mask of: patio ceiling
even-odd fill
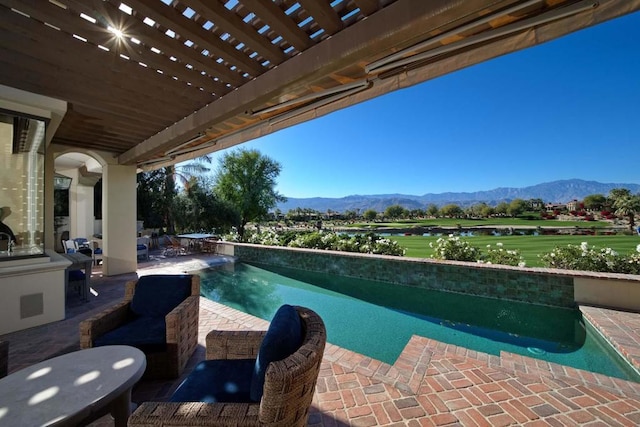
[[[534,45],[640,9],[640,0],[427,0],[128,0],[124,3],[114,0],[0,0],[0,84],[68,101],[68,110],[53,139],[54,144],[112,152],[121,164],[133,164],[149,169],[185,160],[225,148],[401,88],[407,87],[500,55]]]

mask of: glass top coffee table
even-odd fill
[[[0,380],[0,426],[73,426],[93,420],[109,413],[114,417],[116,427],[126,426],[131,410],[131,388],[142,376],[146,367],[146,358],[143,352],[133,347],[125,346],[104,346],[73,352],[47,360],[13,373]]]

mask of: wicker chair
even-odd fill
[[[8,355],[9,341],[0,341],[0,378],[7,376],[8,372]]]
[[[309,408],[312,402],[326,341],[326,333],[323,321],[315,312],[303,307],[294,307],[301,319],[302,343],[299,348],[286,358],[269,363],[266,369],[261,399],[257,402],[232,403],[178,402],[148,402],[141,404],[128,420],[128,427],[169,426],[275,426],[289,427],[306,426]],[[266,332],[262,331],[212,331],[206,337],[206,357],[207,361],[220,360],[256,359]]]
[[[127,283],[123,301],[80,323],[80,347],[84,349],[100,345],[121,344],[134,346],[141,349],[147,357],[147,367],[144,375],[145,379],[174,378],[180,376],[197,345],[199,320],[200,277],[196,275],[149,275]],[[140,318],[140,304],[152,305],[154,325],[140,324]],[[139,326],[133,328],[135,321]],[[175,301],[171,305],[168,301]],[[153,336],[154,331],[158,332]]]

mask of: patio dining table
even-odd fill
[[[190,252],[200,252],[204,247],[205,240],[217,238],[217,236],[213,234],[203,233],[189,233],[187,234],[182,234],[175,236],[180,239],[184,239],[188,241],[188,247]]]

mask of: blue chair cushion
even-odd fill
[[[288,305],[284,305],[279,308],[274,317],[261,344],[255,364],[251,382],[250,398],[255,402],[259,402],[262,398],[266,370],[270,363],[284,359],[296,351],[300,346],[302,342],[302,331],[300,318],[295,307]]]
[[[199,363],[181,384],[170,398],[170,402],[205,402],[209,403],[226,402],[246,403],[251,402],[249,394],[252,374],[255,363],[255,359],[240,359],[238,360],[207,360]]]
[[[137,250],[145,250],[147,249],[146,245],[142,244],[138,244],[137,246]]]
[[[135,347],[146,353],[165,352],[167,347],[166,340],[166,325],[164,319],[151,317],[140,317],[130,321],[119,327],[101,336],[94,340],[94,346],[119,345],[127,345]]]
[[[103,250],[101,248],[97,248],[94,250],[94,254],[98,255],[103,253]]]
[[[148,275],[139,278],[131,304],[131,310],[135,315],[145,317],[164,317],[189,296],[191,295],[191,275]]]
[[[85,274],[83,271],[79,270],[70,270],[69,273],[69,281],[78,281],[85,280]]]
[[[88,245],[88,240],[85,238],[77,238],[73,239],[79,246]]]

